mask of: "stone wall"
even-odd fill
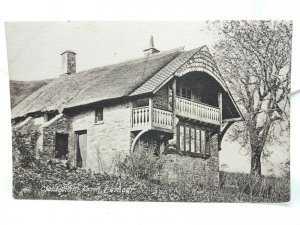
[[[123,157],[125,154],[129,154],[131,141],[130,131],[131,117],[131,103],[127,102],[122,104],[108,106],[103,108],[103,122],[95,124],[95,111],[92,109],[77,114],[72,117],[71,122],[72,131],[70,136],[69,148],[72,153],[75,160],[74,163],[76,162],[76,146],[75,142],[76,137],[75,133],[78,131],[87,130],[87,150],[86,169],[90,169],[97,172],[110,173],[114,172],[116,161]]]
[[[144,151],[154,152],[159,150],[161,159],[164,165],[161,177],[162,181],[167,183],[192,181],[197,182],[200,184],[207,185],[219,186],[219,163],[218,140],[218,134],[216,134],[210,138],[209,146],[210,150],[210,156],[206,159],[198,157],[193,157],[186,155],[180,155],[175,153],[167,154],[163,153],[165,146],[164,142],[159,140],[160,132],[149,131],[141,136],[139,140],[136,145],[135,150]]]
[[[141,136],[136,144],[135,149],[135,151],[146,151],[154,153],[157,153],[162,152],[164,145],[164,139],[161,138],[164,137],[165,137],[163,132],[157,131],[152,130],[147,132]]]
[[[72,116],[60,115],[48,122],[42,125],[43,150],[42,155],[48,157],[54,157],[55,149],[55,139],[56,133],[64,133],[69,134],[68,158],[71,166],[76,166],[76,131],[87,130],[87,149],[86,168],[96,172],[109,173],[114,173],[115,164],[127,154],[130,154],[130,146],[134,137],[130,130],[132,105],[129,101],[123,104],[106,106],[103,110],[103,121],[99,123],[95,123],[95,112],[93,108],[76,113]],[[219,178],[219,162],[218,141],[217,134],[210,139],[210,149],[211,155],[208,159],[199,158],[195,158],[188,156],[182,156],[177,154],[160,154],[161,158],[164,162],[164,177],[168,182],[172,182],[182,178],[187,179],[197,179],[201,183],[211,183],[218,186]],[[155,152],[157,150],[162,153],[165,146],[164,143],[163,133],[156,131],[151,131],[142,135],[136,146],[138,149]]]
[[[176,154],[162,154],[161,156],[164,163],[163,169],[162,176],[163,181],[170,183],[175,182],[180,182],[190,181],[197,182],[204,185],[211,184],[209,185],[218,186],[219,184],[219,162],[218,141],[218,137],[219,136],[215,135],[211,137],[210,145],[211,153],[210,157],[206,159]]]
[[[56,134],[56,133],[69,134],[71,129],[69,121],[69,118],[65,115],[60,114],[51,120],[43,124],[40,128],[42,134],[43,146],[42,150],[38,150],[40,151],[39,153],[40,157],[52,158],[55,157]],[[72,154],[69,154],[69,159],[72,160]],[[69,136],[69,144],[70,142],[70,134]]]

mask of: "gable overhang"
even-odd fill
[[[231,93],[228,88],[219,71],[219,70],[208,49],[205,45],[204,47],[201,48],[196,52],[182,65],[172,74],[163,82],[153,90],[153,95],[165,85],[173,79],[177,77],[181,77],[189,73],[194,72],[200,72],[208,74],[211,77],[220,85],[225,93],[227,93],[233,105],[239,116],[239,117],[228,119],[229,121],[227,122],[233,122],[243,121],[245,120]]]
[[[174,75],[174,77],[181,77],[189,73],[194,72],[202,72],[208,75],[214,79],[222,88],[225,93],[227,93],[230,99],[232,104],[233,104],[234,108],[238,113],[240,117],[230,119],[230,121],[236,121],[234,122],[240,121],[244,121],[244,118],[232,95],[224,81],[220,80],[216,74],[200,66],[196,68],[195,67],[193,68],[183,70],[180,74]]]

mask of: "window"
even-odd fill
[[[176,90],[176,94],[177,96],[181,96],[180,91],[180,87],[177,86]]]
[[[186,126],[185,129],[185,143],[186,141],[185,151],[188,152],[190,151],[190,127]]]
[[[203,130],[201,130],[201,154],[204,155],[205,155],[206,151],[205,148],[206,150],[205,146],[206,148],[206,132]]]
[[[95,123],[98,123],[103,121],[103,107],[98,107],[95,111]]]
[[[54,113],[45,113],[44,116],[44,120],[45,122],[49,121],[55,117],[57,115]]]
[[[180,97],[188,99],[192,99],[192,93],[191,89],[185,88],[186,87],[177,86],[176,91],[176,95]]]
[[[133,102],[133,106],[136,107],[142,107],[150,105],[149,104],[149,98],[144,98],[140,99],[137,99],[137,100]]]
[[[193,128],[192,127],[190,131],[191,131],[190,139],[191,145],[191,151],[192,153],[196,153],[195,140],[195,129]]]
[[[48,117],[49,122],[51,120],[55,117],[55,114],[49,114]]]
[[[186,98],[187,98],[187,89],[185,88],[181,88],[181,97]]]
[[[187,155],[202,157],[208,157],[210,154],[209,144],[210,138],[210,132],[199,128],[200,127],[184,125],[179,125],[178,130],[177,128],[178,136],[178,143],[177,143],[181,151],[182,151]]]
[[[205,155],[210,155],[210,143],[211,133],[209,130],[206,135],[207,140],[208,140],[206,144],[205,153]]]
[[[186,89],[187,92],[186,95],[188,99],[189,99],[193,98],[191,97],[192,93],[190,89]]]
[[[200,131],[199,129],[196,129],[196,135],[195,133],[196,137],[195,140],[196,138],[195,148],[195,152],[200,154],[201,153],[201,149],[199,148],[201,148],[201,144]]]
[[[184,144],[185,143],[184,140],[185,140],[184,137],[184,127],[183,126],[179,126],[179,131],[180,135],[179,133],[180,138],[179,142],[181,143],[177,146],[180,146],[180,149],[183,151],[185,149]]]

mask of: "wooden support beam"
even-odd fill
[[[221,151],[221,143],[224,136],[227,131],[234,122],[230,122],[226,124],[224,128],[223,128],[219,134],[218,139],[218,150]]]
[[[149,126],[151,129],[153,122],[153,97],[150,97],[149,100]]]
[[[221,92],[219,93],[218,94],[218,105],[220,112],[220,130],[222,126],[222,112],[223,104],[222,101],[223,101],[222,97],[223,99],[222,94]]]
[[[135,146],[140,137],[145,133],[149,131],[148,127],[147,129],[141,130],[136,136],[133,141],[131,145],[130,152],[131,155],[134,151]]]
[[[176,139],[176,123],[175,125],[176,119],[176,85],[177,87],[176,83],[177,83],[176,77],[174,77],[172,85],[172,111],[173,115],[172,122],[173,127],[174,139]]]
[[[242,121],[242,118],[238,117],[240,118],[237,118],[225,119],[224,118],[223,123],[234,122]]]

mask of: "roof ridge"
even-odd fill
[[[152,78],[167,66],[181,54],[179,54],[173,58],[167,65],[165,65],[157,70],[154,74],[153,72],[153,75],[144,80],[140,84],[136,85],[136,87],[134,89],[127,93],[128,97],[129,96],[136,90]],[[177,50],[182,49],[183,51],[184,47],[184,46],[176,49],[179,49]],[[147,60],[150,58],[146,58]],[[170,55],[172,53],[171,51]],[[174,53],[176,52],[175,50]],[[179,50],[178,52],[180,52]],[[156,54],[158,54],[157,52]]]
[[[102,68],[110,67],[118,65],[122,66],[121,65],[133,62],[138,62],[146,59],[146,60],[161,56],[165,54],[169,54],[182,51],[184,50],[185,46],[181,46],[179,47],[163,51],[153,54],[151,54],[147,56],[143,56],[119,62],[109,64],[96,67],[95,67],[88,69],[77,72],[74,74],[72,74],[72,76],[76,76],[89,71]]]
[[[30,94],[13,109],[12,110],[12,117],[15,118],[28,114],[29,112],[46,111],[50,109],[56,109],[61,110],[78,105],[84,105],[88,103],[100,101],[106,99],[123,97],[128,96],[133,92],[131,91],[137,89],[150,79],[154,77],[167,66],[169,69],[163,73],[168,72],[172,74],[173,70],[177,68],[177,64],[180,60],[173,64],[171,70],[168,65],[180,55],[184,55],[183,59],[191,55],[190,51],[183,51],[184,47],[179,47],[151,55],[140,57],[137,59],[128,60],[124,62],[107,65],[79,72],[70,76],[66,76],[57,78]],[[61,90],[54,91],[57,86]]]

